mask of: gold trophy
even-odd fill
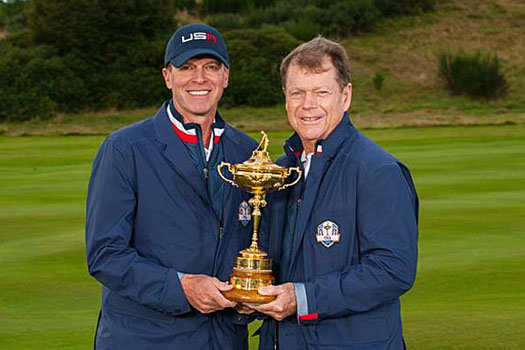
[[[222,292],[224,296],[231,301],[251,303],[266,303],[274,300],[276,296],[265,296],[258,293],[258,287],[272,285],[274,280],[271,272],[272,268],[272,260],[267,258],[267,253],[258,248],[258,231],[261,215],[260,209],[266,206],[265,195],[269,191],[281,190],[294,185],[300,180],[301,170],[297,167],[286,168],[273,163],[267,151],[268,143],[268,137],[265,132],[261,131],[262,136],[260,144],[253,152],[251,157],[245,162],[233,165],[222,161],[218,166],[218,173],[223,180],[236,187],[240,187],[254,195],[248,202],[253,208],[253,229],[252,242],[249,248],[242,250],[236,260],[234,268],[229,281],[234,287],[231,291]],[[285,185],[285,181],[291,174],[294,170],[297,174],[297,178],[291,183]],[[222,172],[222,167],[226,167],[233,176],[232,180],[225,177]]]

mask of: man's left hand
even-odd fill
[[[270,316],[279,321],[280,321],[289,316],[293,315],[297,312],[296,297],[293,283],[286,283],[281,285],[273,286],[260,287],[258,291],[260,295],[274,295],[278,297],[272,302],[256,306],[249,306],[260,312]]]

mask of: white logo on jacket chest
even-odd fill
[[[327,248],[331,247],[335,242],[340,242],[340,234],[338,225],[330,221],[326,221],[318,225],[317,229],[316,238],[317,242],[323,244]]]

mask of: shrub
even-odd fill
[[[172,15],[173,10],[171,1],[167,0],[156,1],[150,0],[108,0],[104,1],[88,0],[65,1],[59,0],[41,0],[32,2],[33,6],[29,16],[29,26],[36,44],[44,44],[52,47],[61,55],[70,54],[94,61],[112,62],[116,57],[120,57],[127,46],[143,39],[152,40],[164,35],[173,29]]]
[[[362,32],[369,30],[373,27],[379,18],[379,11],[374,5],[373,0],[347,0],[345,1],[340,1],[333,4],[325,15],[323,23],[329,30],[330,35],[347,37],[349,33]]]
[[[398,15],[415,13],[419,11],[429,11],[433,9],[437,0],[374,0],[375,7],[380,11],[382,15],[387,16],[393,16]]]
[[[242,16],[236,14],[230,13],[219,13],[206,17],[205,22],[210,25],[214,27],[222,33],[226,31],[245,28],[245,24]]]
[[[259,30],[248,29],[231,31],[223,34],[228,45],[231,64],[230,82],[221,102],[227,105],[239,105],[262,106],[273,105],[283,101],[279,72],[280,63],[287,53],[300,43],[283,29],[275,27],[267,27]]]
[[[505,96],[508,88],[506,80],[502,72],[500,63],[496,54],[485,54],[479,52],[472,54],[460,53],[456,55],[449,53],[440,53],[438,63],[438,74],[452,95],[459,95],[463,94],[473,98],[493,99]]]
[[[0,2],[0,28],[5,28],[12,31],[23,29],[26,25],[26,12],[30,5],[30,2],[25,0],[12,0],[5,2]]]
[[[133,108],[158,104],[169,95],[163,83],[161,72],[165,44],[173,29],[171,10],[172,0],[108,0],[101,2],[94,0],[79,0],[72,2],[56,0],[31,1],[28,30],[16,32],[0,42],[0,84],[2,91],[0,98],[0,120],[12,119],[25,120],[35,117],[46,118],[59,111],[65,112],[112,107],[124,107]]]
[[[222,13],[231,12],[238,12],[243,11],[249,6],[249,2],[245,0],[223,0],[219,1],[213,0],[202,0],[200,7],[203,13],[208,14]]]
[[[75,64],[73,57],[58,57],[50,47],[40,46],[32,49],[11,48],[7,54],[0,60],[0,84],[3,88],[0,100],[0,120],[27,120],[36,116],[44,119],[53,115],[60,106],[64,110],[73,110],[82,105],[85,91],[84,82],[73,68],[79,66]]]
[[[376,90],[379,91],[382,89],[383,84],[385,80],[384,74],[380,72],[377,72],[374,76],[372,80],[373,82],[373,84]]]
[[[321,30],[320,26],[309,18],[302,18],[297,21],[285,23],[284,27],[288,33],[292,35],[296,38],[302,41],[307,41],[315,37],[320,34]]]
[[[242,12],[256,8],[263,8],[271,6],[277,1],[275,0],[223,0],[219,1],[215,0],[202,0],[200,6],[201,11],[205,14],[210,15],[220,13],[237,13]]]
[[[174,7],[178,9],[183,10],[181,9],[193,10],[196,6],[197,5],[195,0],[174,0]]]
[[[247,27],[252,28],[258,28],[267,25],[277,25],[298,18],[301,8],[297,6],[291,1],[279,1],[275,5],[265,8],[257,8],[253,9],[247,13],[246,18]]]

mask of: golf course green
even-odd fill
[[[405,336],[409,350],[484,350],[505,349],[520,350],[525,348],[525,146],[525,124],[516,125],[365,130],[366,134],[400,159],[411,169],[420,198],[420,220],[418,276],[413,289],[402,298]],[[92,160],[104,136],[50,136],[18,137],[0,136],[0,349],[91,349],[100,300],[98,283],[88,275],[85,259],[84,236],[85,194]],[[272,153],[276,159],[287,132],[269,133]],[[252,348],[256,346],[257,338],[252,339]]]

